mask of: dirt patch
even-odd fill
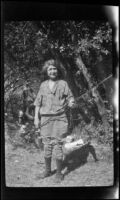
[[[100,145],[96,145],[95,148],[97,156],[99,160],[98,162],[95,162],[92,155],[90,153],[87,158],[87,162],[68,172],[67,174],[66,169],[67,168],[63,169],[64,176],[64,180],[59,184],[54,183],[55,174],[54,174],[50,177],[44,179],[40,179],[38,178],[40,171],[41,173],[44,169],[44,161],[43,152],[31,145],[26,148],[21,147],[15,148],[14,149],[12,144],[8,141],[6,141],[5,146],[5,168],[6,182],[6,186],[11,187],[55,187],[84,186],[109,186],[113,185],[114,177],[113,171],[114,167],[113,162],[113,152],[107,147],[102,146]],[[52,163],[52,170],[55,171],[56,169],[55,161],[53,158]]]

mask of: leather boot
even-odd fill
[[[49,158],[45,158],[45,171],[39,175],[39,178],[43,179],[47,177],[51,176],[52,172],[51,174],[51,157]]]
[[[63,174],[61,173],[62,169],[62,160],[56,159],[57,173],[56,171],[55,183],[60,183],[64,178]]]

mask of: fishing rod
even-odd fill
[[[99,83],[98,82],[97,87],[99,87],[99,85],[100,85],[107,80],[113,76],[111,73],[110,75],[103,80]]]
[[[82,95],[83,97],[86,93],[91,92],[89,91],[95,88],[97,88],[107,80],[112,77],[112,74],[111,74],[103,80],[95,86],[81,95],[79,97],[75,98],[75,101],[77,101],[82,98]],[[52,117],[50,117],[50,118],[45,121],[45,122],[40,125],[40,129],[43,125],[44,126],[51,121]],[[68,108],[69,110],[68,105],[66,102],[63,107],[56,111],[58,111],[58,112],[62,110],[63,108],[67,110]],[[77,120],[79,119],[74,119]],[[77,103],[76,104],[77,106]],[[54,116],[54,115],[53,114],[53,116]]]
[[[91,91],[89,90],[94,90],[92,89],[97,88],[106,81],[113,76],[112,75],[111,73],[110,75],[103,80],[95,86],[91,88],[84,93],[75,99],[78,100],[87,93]]]

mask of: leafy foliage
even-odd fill
[[[77,96],[83,94],[87,89],[87,83],[85,79],[81,73],[79,77],[82,81],[77,81],[77,76],[78,68],[75,61],[77,57],[81,56],[83,61],[91,75],[95,83],[99,82],[99,77],[96,72],[98,68],[97,68],[96,64],[107,56],[111,57],[112,53],[112,30],[108,22],[104,21],[70,21],[72,20],[66,21],[52,20],[54,21],[17,21],[5,22],[4,27],[4,70],[5,108],[6,112],[9,107],[13,115],[17,118],[19,109],[22,109],[24,100],[23,96],[23,92],[27,85],[29,85],[29,90],[31,87],[36,95],[40,84],[41,69],[45,60],[51,58],[51,57],[59,59],[62,63],[67,72],[67,79],[74,91],[75,91],[74,86],[75,86],[77,92]],[[84,104],[85,110],[93,116],[91,108],[91,112],[88,103],[88,95],[86,99],[83,97]],[[108,65],[108,71],[112,72],[111,71],[111,65]],[[82,104],[82,100],[80,100],[80,105]],[[99,69],[101,72],[101,65]],[[91,107],[92,105],[95,103],[91,103]],[[84,116],[85,114],[84,110],[83,112]],[[102,66],[105,64],[103,62]],[[106,74],[106,71],[103,72]],[[70,73],[72,70],[72,74]]]

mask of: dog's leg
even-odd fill
[[[91,145],[89,145],[89,151],[92,155],[96,163],[98,160],[94,147]]]

